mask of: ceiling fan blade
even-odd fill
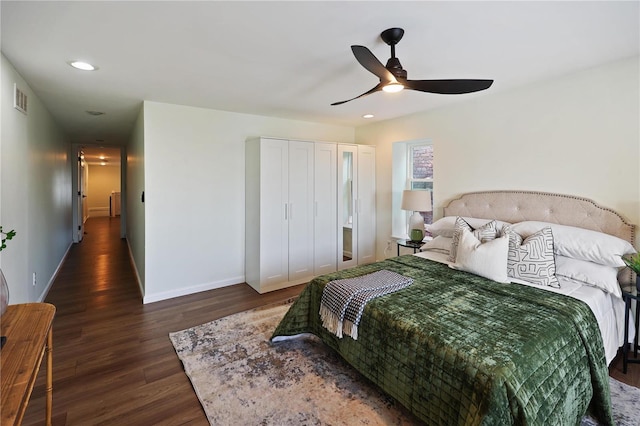
[[[419,91],[442,94],[462,94],[475,92],[487,89],[492,85],[493,80],[463,79],[446,79],[442,80],[408,80],[403,83],[406,88]]]
[[[373,54],[369,49],[363,46],[356,45],[352,45],[351,48],[354,55],[358,62],[366,69],[378,77],[381,81],[390,82],[396,80],[392,73],[388,71],[385,67]]]
[[[387,84],[385,83],[387,82],[383,83],[381,82],[373,88],[366,92],[360,95],[350,99],[343,101],[332,103],[331,106],[333,106],[340,105],[345,103],[359,98],[373,93],[382,90],[382,87]]]

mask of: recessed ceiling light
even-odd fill
[[[95,66],[86,62],[80,61],[71,61],[67,63],[72,67],[85,71],[93,71],[98,69],[99,68]]]
[[[374,115],[372,114],[364,114],[362,117],[366,119],[369,119],[374,117]]]
[[[106,112],[91,110],[87,110],[86,113],[93,116],[98,116],[106,114],[104,113]]]

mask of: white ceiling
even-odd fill
[[[639,1],[553,2],[548,1],[396,2],[373,1],[277,2],[167,1],[47,2],[1,1],[1,51],[24,78],[74,142],[112,144],[125,142],[144,100],[350,126],[364,125],[363,113],[373,113],[376,121],[434,108],[640,54]],[[378,93],[338,106],[329,106],[332,102],[349,99],[377,85],[378,79],[358,64],[349,49],[352,44],[365,45],[385,64],[390,52],[378,35],[389,27],[403,27],[406,33],[395,52],[412,79],[467,78],[495,79],[494,85],[488,91],[463,95],[439,95],[408,91],[395,94]],[[70,67],[66,62],[80,58],[99,66],[98,72],[81,72]],[[86,110],[103,111],[103,116],[90,116]]]

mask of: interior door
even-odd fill
[[[84,201],[86,191],[84,154],[80,149],[77,156],[77,167],[76,171],[77,187],[76,201],[77,207],[76,212],[77,234],[76,239],[78,243],[83,240],[84,228],[85,210]]]

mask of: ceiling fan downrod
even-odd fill
[[[403,68],[395,53],[395,46],[402,38],[404,34],[404,30],[401,28],[391,28],[382,32],[380,36],[383,41],[391,47],[391,56],[387,62],[385,68],[391,72],[396,78],[407,79],[407,72]]]

